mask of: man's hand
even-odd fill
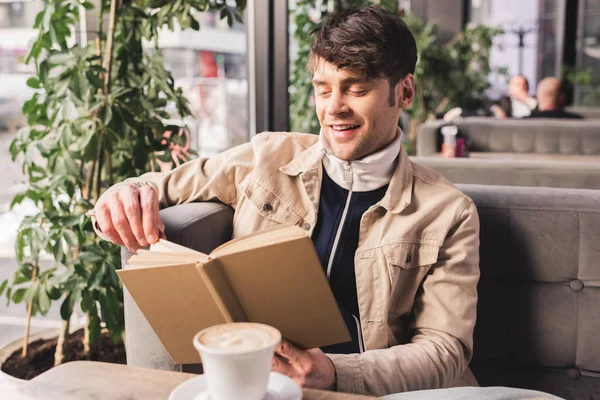
[[[336,382],[335,368],[331,360],[319,349],[312,349],[305,351],[300,350],[283,339],[276,348],[275,352],[289,361],[287,362],[276,356],[273,359],[272,370],[288,376],[302,387],[326,390],[334,390]]]
[[[98,227],[107,236],[109,240],[118,245],[125,245],[131,252],[136,251],[141,247],[157,242],[160,237],[164,237],[164,226],[159,216],[158,195],[152,186],[143,186],[139,188],[133,185],[127,185],[117,191],[105,194],[95,206],[95,214]]]

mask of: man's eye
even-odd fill
[[[362,96],[366,94],[367,94],[368,90],[351,90],[350,93],[357,96]]]
[[[321,97],[329,96],[328,95],[332,92],[328,91],[321,91],[317,92],[317,95]]]

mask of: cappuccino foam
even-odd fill
[[[223,351],[235,353],[247,352],[261,349],[274,344],[280,340],[280,336],[278,331],[266,325],[250,323],[233,323],[231,324],[219,325],[207,329],[198,336],[198,342],[205,346]]]

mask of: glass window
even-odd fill
[[[550,18],[540,21],[539,26],[538,58],[539,78],[540,80],[546,77],[555,75],[559,72],[556,70],[556,60],[559,55],[557,53],[557,20],[554,18]]]
[[[210,156],[249,140],[247,65],[246,64],[246,34],[244,25],[236,22],[230,27],[215,14],[206,12],[198,15],[201,31],[175,29],[171,31],[164,29],[160,32],[159,47],[165,59],[165,66],[173,75],[176,85],[182,88],[189,102],[193,117],[182,122],[190,129],[191,147],[202,156]],[[173,123],[182,123],[174,117]]]
[[[557,76],[560,72],[557,68],[559,64],[558,59],[562,56],[557,48],[559,37],[562,33],[558,30],[563,28],[564,22],[560,16],[559,7],[564,6],[560,0],[540,0],[539,5],[538,42],[538,81],[549,76]]]
[[[486,25],[490,24],[491,20],[492,8],[492,0],[472,0],[470,4],[470,22],[477,24]]]
[[[37,35],[33,28],[35,16],[44,6],[44,2],[0,2],[0,171],[0,188],[0,228],[0,282],[10,277],[17,266],[14,251],[14,244],[17,230],[24,215],[31,214],[37,210],[32,203],[25,202],[9,211],[9,205],[15,195],[24,190],[23,180],[20,165],[12,162],[9,151],[10,142],[16,137],[17,128],[24,122],[21,113],[22,104],[31,97],[33,92],[26,84],[27,79],[36,71],[33,67],[25,65],[24,60],[32,42]],[[19,305],[10,307],[0,306],[0,343],[7,343],[22,336],[25,323],[25,314],[22,307]],[[32,323],[31,332],[36,332],[45,327],[61,327],[60,315],[57,309],[52,309],[47,317],[51,320],[41,322],[37,319]],[[5,304],[6,299],[2,298],[1,303]],[[44,260],[44,266],[49,263]]]
[[[581,23],[580,32],[582,32],[581,39],[578,48],[578,69],[588,75],[588,82],[576,86],[575,97],[575,105],[596,106],[600,105],[600,0],[584,0],[580,6],[584,7],[580,11],[582,17],[580,19]]]

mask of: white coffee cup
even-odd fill
[[[275,348],[281,339],[281,333],[276,329],[267,325],[255,323],[231,323],[209,327],[199,332],[194,336],[193,343],[201,356],[207,386],[212,400],[228,400],[232,399],[259,400],[265,398]]]

